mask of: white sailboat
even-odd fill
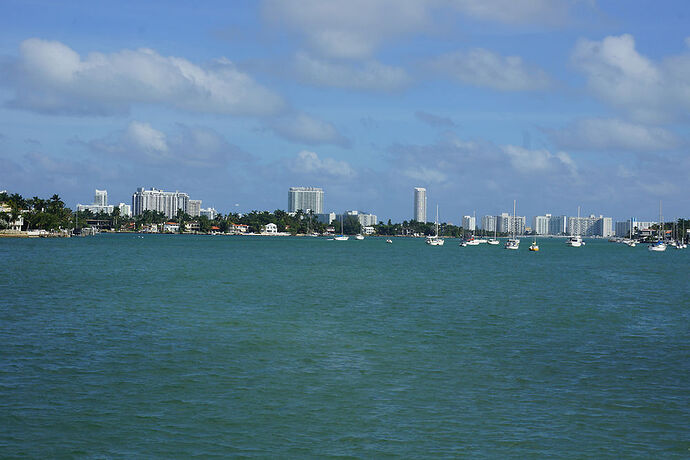
[[[337,236],[334,237],[334,240],[339,241],[347,241],[349,238],[349,236],[344,235],[344,230],[343,217],[341,214],[341,234]]]
[[[514,200],[514,208],[512,220],[513,234],[512,238],[507,241],[504,246],[505,249],[514,250],[518,250],[519,248],[520,240],[516,238],[516,223],[515,219],[516,211],[516,200]]]
[[[572,247],[580,247],[584,245],[584,243],[580,235],[572,235],[572,229],[570,229],[571,236],[570,236],[566,242],[567,246]],[[578,205],[578,213],[577,217],[578,227],[579,228],[580,211],[580,207]]]
[[[493,238],[490,239],[486,242],[490,245],[499,245],[500,243],[500,241],[496,238],[497,232],[497,224],[498,223],[494,222],[494,234]]]
[[[445,243],[444,239],[439,237],[438,234],[438,204],[437,207],[436,213],[435,230],[435,235],[433,236],[428,236],[426,239],[426,244],[434,246],[441,246]]]
[[[636,241],[633,239],[632,234],[633,220],[631,217],[630,222],[630,226],[629,239],[625,241],[625,244],[630,247],[635,247],[636,245]]]
[[[664,234],[664,228],[662,212],[662,206],[660,200],[659,209],[659,219],[660,221],[658,233],[658,238],[657,242],[653,243],[648,246],[648,250],[656,252],[662,252],[666,250],[667,246],[663,239],[662,234]]]
[[[476,234],[475,236],[476,230],[476,211],[474,211],[473,215],[475,224],[470,239],[465,241],[465,245],[462,246],[477,246],[481,243],[480,240],[476,239]]]

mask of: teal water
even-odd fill
[[[0,239],[0,458],[31,458],[392,457],[553,458],[690,458],[690,250],[659,253],[601,241],[591,241],[583,248],[567,248],[563,240],[540,240],[541,252],[528,253],[526,239],[517,253],[486,245],[462,248],[452,239],[442,247],[428,247],[419,239],[329,241],[319,238],[102,235],[75,239]]]

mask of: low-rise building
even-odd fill
[[[268,223],[264,228],[264,229],[263,233],[268,234],[277,234],[278,230],[277,225],[273,223]]]

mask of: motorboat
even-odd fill
[[[580,247],[584,245],[584,243],[582,240],[581,236],[577,235],[568,238],[566,242],[567,246],[572,247]]]

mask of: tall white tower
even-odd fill
[[[420,222],[427,223],[427,205],[426,188],[416,187],[414,190],[414,220]]]
[[[101,206],[107,206],[107,190],[101,190],[95,189],[94,205]]]

